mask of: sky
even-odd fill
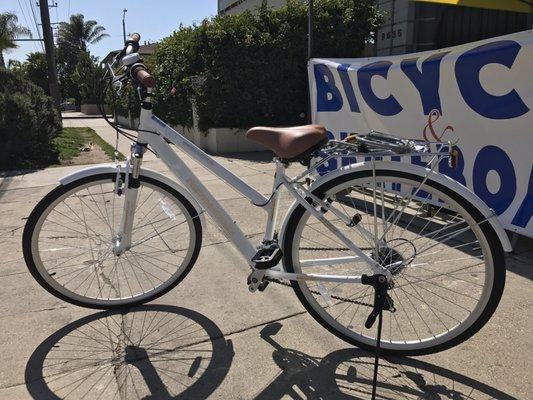
[[[122,12],[124,8],[128,10],[126,14],[126,33],[137,32],[141,34],[141,44],[145,41],[155,42],[169,35],[178,28],[180,24],[189,25],[215,15],[217,11],[217,0],[48,0],[49,4],[57,3],[57,7],[50,8],[51,23],[67,21],[70,15],[80,13],[84,15],[86,20],[96,20],[98,24],[104,26],[110,37],[106,38],[97,44],[88,46],[91,53],[96,56],[102,58],[112,50],[122,47]],[[0,13],[8,11],[15,12],[21,25],[26,26],[32,30],[33,38],[38,38],[37,26],[42,37],[41,27],[35,25],[40,23],[40,15],[36,0],[0,0]],[[38,51],[43,51],[40,42],[18,42],[20,47],[4,54],[6,61],[10,59],[25,60],[28,53]],[[31,5],[38,21],[34,22]]]

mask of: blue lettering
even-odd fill
[[[338,163],[337,164],[337,159],[334,158],[324,163],[317,168],[317,171],[320,176],[324,175],[333,170],[337,169]],[[327,130],[327,135],[330,140],[335,139],[335,138],[332,132],[328,131]],[[326,153],[321,153],[320,156],[322,157],[326,156]]]
[[[357,73],[359,87],[361,94],[365,101],[374,112],[384,116],[390,116],[395,115],[402,111],[402,107],[394,97],[392,94],[384,99],[377,97],[375,93],[372,91],[371,84],[372,77],[377,75],[386,79],[388,75],[388,71],[392,63],[388,61],[379,61],[367,65],[360,68]]]
[[[401,183],[392,182],[392,190],[395,191],[401,192]],[[401,157],[399,156],[392,156],[391,158],[391,162],[392,161],[400,162],[401,161]]]
[[[342,108],[343,102],[341,94],[335,84],[335,80],[331,71],[325,64],[314,64],[314,73],[317,91],[317,112],[333,112],[338,111]]]
[[[418,91],[420,95],[425,116],[429,114],[431,110],[436,109],[442,112],[439,94],[440,72],[440,66],[442,58],[450,52],[444,52],[430,56],[421,64],[421,71],[418,69],[417,64],[418,58],[405,59],[401,63],[401,69],[414,85]]]
[[[360,111],[355,95],[354,90],[349,77],[348,70],[350,64],[340,64],[337,69],[345,92],[349,103],[350,109],[353,112],[360,112]]]
[[[458,85],[461,93],[466,103],[477,113],[487,118],[494,119],[508,119],[518,117],[528,112],[529,109],[519,96],[515,89],[504,95],[498,96],[488,93],[482,86],[480,80],[480,71],[486,65],[494,63],[503,65],[510,69],[521,47],[517,42],[509,40],[504,40],[490,43],[479,46],[466,52],[458,57],[455,66],[455,72]]]
[[[475,193],[490,207],[495,210],[498,215],[503,213],[509,206],[512,202],[516,194],[516,177],[513,165],[511,160],[505,152],[496,146],[489,145],[481,149],[478,154],[474,163],[473,170],[473,188]],[[491,193],[487,187],[486,180],[487,174],[493,170],[499,175],[500,183],[500,187],[496,193]]]
[[[533,167],[529,179],[528,190],[524,199],[511,223],[516,226],[523,228],[527,226],[530,220],[533,215]]]

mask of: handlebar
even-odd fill
[[[125,46],[124,55],[128,55],[137,51],[138,51],[139,47],[140,35],[137,33],[133,33],[128,39],[125,43],[126,48]]]
[[[125,76],[129,71],[129,76],[136,81],[143,85],[147,88],[151,88],[155,87],[156,82],[154,77],[149,73],[139,57],[137,53],[139,49],[139,43],[141,36],[137,33],[133,33],[125,43],[124,49],[117,55],[116,60],[126,67],[126,74],[122,75]]]
[[[149,73],[144,65],[140,64],[136,64],[131,67],[130,73],[132,77],[136,80],[142,84],[147,88],[151,88],[155,87],[156,82],[154,77]]]

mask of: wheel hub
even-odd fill
[[[386,246],[381,246],[376,254],[375,249],[371,254],[373,259],[390,272],[394,277],[402,271],[413,261],[416,255],[416,248],[413,243],[409,240],[401,238],[397,238],[386,242]]]

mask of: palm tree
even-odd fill
[[[12,12],[7,12],[3,13],[0,13],[0,67],[5,67],[5,63],[3,55],[3,51],[13,49],[18,47],[14,40],[20,37],[31,37],[31,31],[25,27],[18,25],[18,19],[16,15]]]
[[[105,33],[105,28],[97,24],[97,22],[93,20],[85,21],[82,14],[71,15],[69,22],[61,22],[59,26],[59,43],[62,42],[67,45],[86,52],[88,44],[94,44],[99,42],[104,38],[110,36]]]

